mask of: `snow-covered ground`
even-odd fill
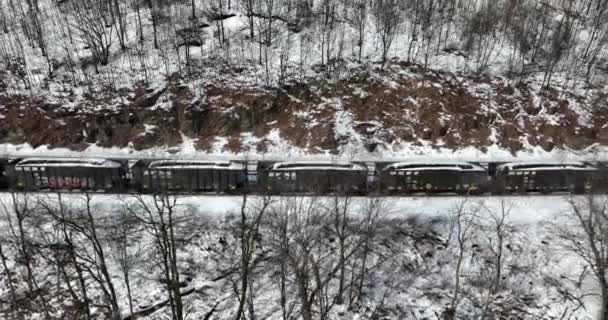
[[[277,136],[274,145],[279,147],[264,153],[243,152],[239,153],[227,152],[221,148],[225,145],[221,143],[214,153],[205,152],[195,149],[191,139],[186,137],[183,144],[173,147],[159,147],[143,150],[135,150],[131,148],[106,148],[93,145],[81,151],[77,151],[64,148],[50,148],[43,146],[34,148],[28,144],[17,145],[11,144],[0,144],[0,157],[6,158],[17,157],[89,157],[112,158],[139,158],[143,159],[154,158],[189,159],[230,160],[292,160],[297,159],[304,160],[309,159],[330,160],[371,161],[444,160],[480,162],[540,161],[557,161],[561,162],[576,161],[608,161],[608,147],[598,146],[589,151],[562,150],[556,149],[548,152],[539,147],[533,147],[523,151],[519,151],[514,154],[505,149],[494,145],[483,151],[473,147],[456,150],[413,144],[405,144],[396,152],[385,150],[379,152],[369,153],[359,144],[359,151],[341,154],[311,154],[290,145]]]
[[[406,219],[413,216],[432,218],[448,216],[450,212],[456,205],[464,200],[480,204],[492,209],[498,209],[502,202],[509,203],[513,209],[512,220],[519,224],[535,224],[549,221],[569,210],[569,200],[578,198],[565,195],[542,196],[494,196],[466,198],[457,196],[443,197],[388,197],[384,199],[387,209],[384,217],[392,219]],[[180,206],[196,208],[197,213],[205,217],[215,219],[219,221],[240,212],[243,200],[242,196],[203,195],[195,196],[179,196]],[[98,206],[102,206],[106,210],[115,210],[123,205],[124,201],[130,201],[134,198],[129,195],[112,195],[94,194],[93,203]],[[63,199],[68,202],[80,202],[84,197],[79,194],[62,194]],[[0,193],[0,201],[6,203],[10,202],[11,193]],[[50,198],[56,197],[51,193],[32,193],[33,197]],[[369,198],[365,197],[353,197],[352,200],[359,205],[366,202]],[[331,201],[333,197],[313,197],[322,201]],[[259,201],[262,197],[254,196],[249,196],[249,201]],[[280,199],[290,197],[276,197],[276,202]],[[149,195],[143,197],[150,199]]]
[[[465,210],[476,213],[475,230],[467,241],[461,273],[461,286],[458,316],[462,319],[479,319],[482,305],[488,305],[490,312],[499,312],[511,319],[575,319],[595,319],[597,307],[593,296],[582,298],[583,306],[577,298],[597,291],[590,274],[585,275],[582,260],[562,248],[553,227],[563,221],[571,206],[565,196],[531,197],[484,197],[467,199]],[[368,319],[380,315],[388,319],[433,319],[441,316],[453,294],[456,257],[458,253],[454,226],[450,217],[465,198],[440,198],[409,197],[383,199],[376,233],[370,246],[369,268],[361,299],[351,305],[333,305],[328,319]],[[238,303],[234,290],[238,275],[233,268],[238,268],[239,240],[237,234],[242,198],[234,196],[191,196],[178,198],[177,216],[184,219],[177,229],[181,243],[178,252],[185,292],[193,288],[193,293],[184,298],[185,309],[192,318],[201,319],[215,307],[211,319],[232,319]],[[253,300],[257,317],[267,319],[281,319],[276,257],[272,219],[262,224],[260,231],[258,261],[253,272]],[[140,230],[130,239],[130,253],[137,257],[131,277],[135,311],[154,305],[165,299],[164,286],[159,282],[160,270],[155,266],[156,252],[151,234]],[[486,285],[494,269],[488,262],[496,239],[491,231],[490,214],[500,212],[504,207],[510,210],[507,220],[508,230],[504,248],[502,289],[491,296]],[[336,243],[330,219],[322,226],[304,224],[292,230],[293,250],[298,250],[298,236],[310,227],[316,235],[315,248],[326,253],[318,257],[326,271],[336,265]],[[102,238],[114,232],[113,219],[128,204],[136,204],[136,199],[127,196],[95,195],[92,203]],[[317,210],[328,210],[335,198],[274,198],[267,216],[273,217],[295,203],[289,201],[317,202]],[[112,254],[107,256],[123,315],[129,314],[125,286]],[[290,273],[287,280],[287,298],[296,319],[300,308],[295,274]],[[352,223],[363,216],[371,198],[354,198],[348,208]],[[53,284],[54,272],[42,261],[38,261],[35,268],[36,277],[42,286]],[[31,234],[33,239],[42,232],[52,234],[51,224],[45,225],[46,220],[31,217],[25,223],[40,223]],[[64,195],[63,199],[70,209],[82,206],[82,195]],[[151,319],[165,319],[170,314],[167,306],[145,317]],[[5,281],[0,283],[0,310],[9,293]],[[305,221],[306,211],[297,211],[291,218],[294,226]],[[334,295],[338,287],[336,278],[332,278],[323,294]],[[9,258],[9,269],[14,267],[12,245],[4,242],[5,253]],[[70,297],[50,299],[55,306],[70,305]],[[7,232],[6,215],[0,217],[4,240],[10,239]],[[261,198],[250,197],[248,201],[251,212],[260,204]],[[9,206],[10,194],[0,194],[0,200]],[[354,259],[346,270],[356,270],[358,258]],[[41,199],[53,199],[54,195],[40,194]],[[91,282],[90,293],[97,293],[95,283]],[[112,244],[106,243],[108,252],[113,252]],[[145,201],[151,204],[152,198],[145,197]],[[76,245],[87,248],[85,242]]]

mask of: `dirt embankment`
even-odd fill
[[[241,86],[215,81],[204,84],[201,95],[196,95],[192,87],[177,79],[169,79],[163,87],[151,89],[141,85],[116,91],[107,90],[100,93],[79,96],[69,95],[63,100],[54,98],[52,104],[43,96],[0,95],[0,143],[24,143],[81,149],[93,143],[106,147],[125,147],[131,144],[136,150],[157,146],[173,146],[181,143],[181,134],[197,139],[196,146],[202,150],[210,150],[217,136],[228,139],[223,148],[233,152],[252,150],[263,153],[271,142],[268,135],[275,129],[282,139],[295,146],[314,152],[325,151],[337,152],[339,146],[352,138],[337,127],[337,113],[350,114],[352,134],[365,138],[373,137],[379,144],[424,143],[456,149],[471,146],[483,149],[493,143],[515,152],[529,145],[540,146],[547,151],[556,148],[583,149],[595,143],[608,144],[608,95],[592,88],[585,97],[551,88],[539,90],[532,84],[496,79],[458,77],[452,74],[424,70],[417,65],[393,64],[383,70],[355,69],[350,76],[339,81],[329,81],[320,77],[299,82],[291,82],[280,88],[269,88],[247,85]],[[244,141],[244,132],[256,138],[254,144]]]

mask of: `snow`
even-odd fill
[[[108,168],[118,168],[122,165],[117,162],[105,159],[96,159],[92,158],[86,159],[49,158],[27,158],[20,161],[16,164],[16,167],[91,167],[95,168],[99,167]]]
[[[569,208],[571,200],[579,201],[584,200],[585,196],[549,195],[538,196],[533,195],[529,196],[480,196],[468,198],[460,196],[450,196],[428,197],[423,196],[401,197],[384,197],[384,206],[388,209],[385,217],[389,219],[406,219],[414,217],[420,217],[428,219],[447,217],[454,206],[465,200],[476,205],[482,205],[492,210],[498,210],[503,202],[510,204],[512,212],[510,217],[514,223],[522,225],[531,225],[544,223],[562,215]],[[199,208],[199,214],[206,218],[221,221],[240,211],[243,200],[243,196],[209,195],[199,195],[195,196],[179,196],[179,203],[181,208]],[[134,202],[133,195],[93,194],[93,204],[107,208],[109,213],[115,211],[125,202]],[[83,195],[66,193],[61,196],[65,201],[77,203]],[[356,206],[363,206],[369,198],[365,197],[351,197]],[[333,201],[334,197],[310,197],[306,196],[301,199],[311,199],[317,201]],[[0,193],[0,201],[7,203],[10,199],[10,193]],[[249,196],[247,200],[253,203],[263,198],[256,196]],[[47,193],[31,193],[32,197],[37,195],[45,197],[54,195]],[[142,197],[151,201],[151,196],[143,195]],[[277,202],[281,197],[276,197]],[[286,199],[291,197],[282,197]]]
[[[436,162],[400,162],[391,164],[385,168],[388,170],[409,171],[428,170],[440,170],[463,171],[486,171],[483,167],[465,162],[456,162],[438,161]]]
[[[595,171],[598,169],[591,166],[581,162],[519,162],[515,163],[509,163],[498,166],[496,169],[502,171],[506,169],[515,171],[522,170],[526,171],[530,170],[541,171],[562,170]]]
[[[159,161],[154,161],[149,164],[148,168],[153,169],[210,169],[233,170],[243,170],[244,166],[242,163],[226,161],[217,161],[213,162],[205,161],[181,160],[161,160]]]
[[[553,161],[557,162],[572,161],[608,161],[608,147],[595,145],[588,150],[580,152],[572,150],[561,150],[555,149],[550,152],[545,151],[540,147],[531,147],[527,150],[519,151],[514,154],[495,145],[489,146],[485,152],[474,147],[467,147],[456,150],[445,148],[435,148],[429,145],[420,145],[413,143],[406,143],[397,148],[385,149],[371,153],[359,146],[356,150],[336,155],[330,155],[328,150],[325,154],[312,154],[291,145],[280,137],[279,129],[272,129],[267,138],[271,142],[267,152],[262,153],[256,152],[254,147],[251,151],[238,154],[221,150],[227,142],[227,138],[217,137],[212,152],[200,152],[193,147],[194,140],[188,137],[180,146],[171,148],[165,146],[161,146],[143,150],[136,150],[131,147],[120,148],[116,147],[108,148],[91,145],[82,151],[76,151],[65,148],[50,148],[45,145],[34,147],[28,144],[0,144],[0,157],[9,158],[36,157],[97,157],[120,158],[141,158],[145,159],[162,158],[184,159],[229,160],[247,159],[254,160],[283,160],[291,158],[306,160],[384,161],[393,162],[423,161],[427,162],[442,161],[487,162],[539,161]]]
[[[140,133],[139,136],[146,136],[146,135],[155,133],[158,129],[158,126],[154,125],[147,124],[143,124],[144,126],[144,132]]]
[[[323,162],[317,161],[292,161],[290,162],[281,162],[273,164],[272,169],[279,171],[284,170],[288,171],[295,170],[327,170],[350,171],[368,171],[364,166],[354,163],[338,161],[334,162],[328,161]]]

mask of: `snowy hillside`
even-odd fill
[[[43,319],[46,311],[51,318],[72,318],[90,313],[95,320],[111,313],[110,284],[115,293],[118,309],[125,320],[132,313],[150,319],[168,319],[172,310],[168,298],[162,251],[155,232],[162,214],[173,219],[179,288],[186,319],[233,319],[242,301],[245,319],[449,319],[449,310],[455,310],[454,319],[595,319],[598,308],[596,284],[584,261],[567,249],[568,242],[559,228],[572,221],[566,218],[571,206],[563,197],[511,197],[468,200],[453,197],[448,200],[421,198],[385,199],[359,198],[275,198],[267,208],[261,198],[248,198],[244,221],[241,215],[242,198],[236,197],[189,197],[179,199],[173,207],[173,199],[157,199],[168,207],[155,207],[151,198],[94,196],[86,210],[86,199],[80,196],[32,196],[12,202],[10,195],[3,194],[1,246],[4,277],[0,282],[0,312],[7,320],[15,310],[29,319]],[[243,270],[248,270],[246,300],[240,300]],[[20,233],[16,221],[22,221],[26,233]],[[30,266],[34,278],[28,280],[26,264]],[[98,273],[104,265],[108,278]],[[243,251],[251,253],[245,265]],[[79,278],[88,283],[83,292]],[[12,309],[13,296],[18,307]],[[84,303],[83,293],[91,302]]]
[[[16,152],[14,144],[83,150],[92,146],[125,150],[199,151],[208,154],[338,154],[346,157],[444,154],[483,155],[555,156],[560,151],[603,152],[608,138],[606,113],[607,5],[601,1],[459,1],[437,0],[396,1],[330,0],[300,1],[223,0],[203,1],[129,0],[97,1],[1,0],[0,89],[0,140],[6,152]]]

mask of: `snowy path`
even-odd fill
[[[568,196],[563,195],[535,196],[481,196],[468,198],[467,201],[475,205],[483,205],[489,209],[500,210],[501,201],[512,208],[512,221],[523,224],[536,223],[552,219],[569,209]],[[436,217],[447,216],[452,208],[466,198],[457,196],[443,197],[388,197],[384,198],[388,218],[405,218],[413,216],[419,216]],[[220,219],[239,212],[242,204],[243,196],[207,195],[197,195],[195,196],[179,196],[179,203],[185,206],[196,209],[199,214]],[[93,202],[109,208],[115,208],[133,199],[132,195],[120,195],[94,194]],[[83,196],[76,194],[64,194],[62,199],[78,201],[82,200]],[[0,201],[10,201],[10,193],[0,193]],[[52,193],[38,193],[31,196],[54,197]],[[362,197],[354,197],[355,203],[363,203],[366,198]],[[251,196],[248,201],[253,202],[259,197]],[[318,197],[321,201],[331,199],[331,197]],[[273,199],[281,199],[281,197],[274,197]]]

